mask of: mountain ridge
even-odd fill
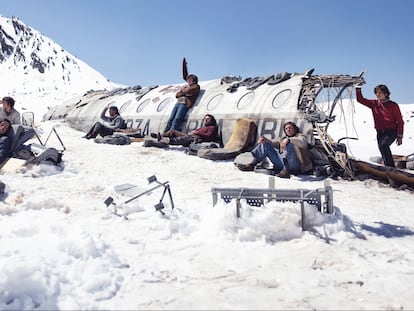
[[[60,104],[66,99],[93,90],[110,90],[122,86],[112,82],[97,71],[67,51],[54,41],[23,22],[17,17],[6,18],[0,15],[0,78],[2,82],[0,86],[0,96],[10,96],[15,97],[17,103],[26,101],[34,97],[47,97],[48,105]]]

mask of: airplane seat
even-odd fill
[[[218,135],[214,141],[212,142],[218,143],[220,148],[223,148],[224,146],[222,134],[222,130],[220,128],[218,131]]]
[[[239,154],[246,151],[250,150],[254,145],[256,141],[257,131],[257,126],[253,120],[246,118],[241,118],[236,121],[233,131],[229,140],[222,148],[206,149],[200,149],[197,154],[198,157],[214,160],[221,160],[230,159],[235,157]]]

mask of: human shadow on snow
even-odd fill
[[[414,235],[414,231],[404,226],[395,225],[382,222],[376,222],[374,223],[379,224],[379,227],[370,226],[365,224],[361,224],[360,227],[361,229],[366,230],[375,234],[379,236],[383,236],[387,238],[396,238]]]

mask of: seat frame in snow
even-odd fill
[[[334,213],[333,202],[333,191],[328,181],[325,181],[324,188],[310,189],[274,189],[274,177],[271,177],[273,182],[269,184],[269,188],[212,188],[211,190],[213,198],[213,207],[218,203],[218,195],[227,203],[231,202],[234,198],[236,201],[236,214],[239,219],[240,215],[241,205],[240,200],[245,199],[247,203],[252,206],[261,206],[270,201],[289,202],[300,202],[302,226],[302,230],[306,230],[304,203],[316,206],[319,212],[332,214]]]
[[[11,126],[11,131],[9,134],[12,140],[9,155],[9,159],[12,158],[26,160],[25,165],[30,163],[35,164],[39,164],[46,161],[55,164],[61,163],[63,151],[66,149],[54,126],[52,129],[44,143],[37,133],[33,125],[34,116],[32,112],[25,112],[22,116],[22,124],[15,124]],[[47,147],[46,145],[52,133],[56,135],[64,150],[58,150],[52,147]],[[26,142],[36,136],[40,144],[33,143],[26,145]],[[7,160],[3,162],[3,166],[7,163],[8,159]]]

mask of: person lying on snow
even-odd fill
[[[109,109],[109,117],[105,115],[108,108],[107,106],[101,114],[102,122],[96,122],[87,133],[83,138],[89,139],[98,137],[97,135],[105,136],[112,135],[117,129],[121,129],[125,128],[125,123],[123,119],[120,115],[117,107],[112,105]]]
[[[218,140],[218,129],[217,122],[214,116],[210,114],[206,114],[203,119],[203,126],[187,134],[176,130],[169,130],[163,133],[151,133],[151,137],[157,138],[159,142],[164,142],[170,145],[181,145],[187,147],[193,143],[210,142]]]
[[[290,178],[290,174],[295,174],[306,173],[312,170],[313,166],[308,153],[308,142],[307,137],[299,132],[299,129],[295,123],[291,122],[284,123],[284,130],[285,136],[271,140],[264,137],[259,137],[257,144],[251,152],[257,162],[256,164],[262,161],[267,156],[272,163],[275,171],[278,177],[285,178]]]

